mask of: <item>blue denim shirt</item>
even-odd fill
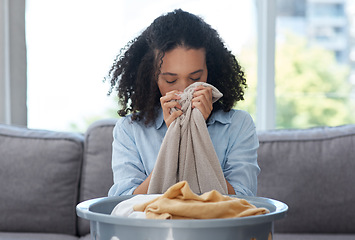
[[[259,142],[256,134],[255,125],[250,115],[246,111],[232,109],[231,111],[227,112],[220,110],[213,113],[207,123],[208,131],[221,165],[222,170],[226,179],[233,187],[237,194],[256,196],[257,186],[257,177],[260,171],[257,161],[257,150],[259,146]],[[122,117],[117,122],[113,131],[113,135],[114,139],[113,143],[112,164],[114,184],[109,191],[109,196],[127,195],[132,193],[149,175],[153,169],[164,137],[167,130],[161,110],[158,117],[154,123],[148,126],[144,125],[143,121],[131,121],[131,116]]]

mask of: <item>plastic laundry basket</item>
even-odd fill
[[[264,215],[224,219],[190,220],[162,220],[142,219],[113,216],[109,215],[113,209],[118,203],[133,196],[121,196],[119,197],[107,197],[94,199],[83,202],[77,205],[77,216],[90,220],[90,225],[91,239],[110,240],[188,240],[227,240],[231,239],[236,240],[267,240],[272,239],[274,225],[274,221],[285,217],[288,209],[288,206],[282,202],[266,198],[241,196],[233,196],[245,199],[249,202],[257,207],[265,207],[271,212]]]

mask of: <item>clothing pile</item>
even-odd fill
[[[194,194],[185,180],[172,186],[163,195],[138,195],[128,200],[122,202],[117,205],[112,212],[112,215],[138,218],[157,219],[207,219],[230,218],[244,217],[264,214],[269,213],[269,210],[265,208],[258,208],[244,199],[237,198],[223,195],[215,190],[200,195]]]

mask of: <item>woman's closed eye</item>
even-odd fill
[[[190,80],[195,81],[199,81],[201,78],[203,74],[203,70],[201,69],[198,70],[194,72],[190,73]]]
[[[174,83],[178,80],[177,79],[169,81],[170,80],[165,79],[166,82],[170,84]]]

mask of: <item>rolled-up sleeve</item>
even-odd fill
[[[128,195],[133,194],[133,191],[145,180],[147,176],[144,170],[143,164],[135,142],[134,131],[131,121],[127,118],[120,118],[117,122],[114,128],[113,133],[112,156],[112,167],[114,184],[110,189],[108,195],[111,196]]]

